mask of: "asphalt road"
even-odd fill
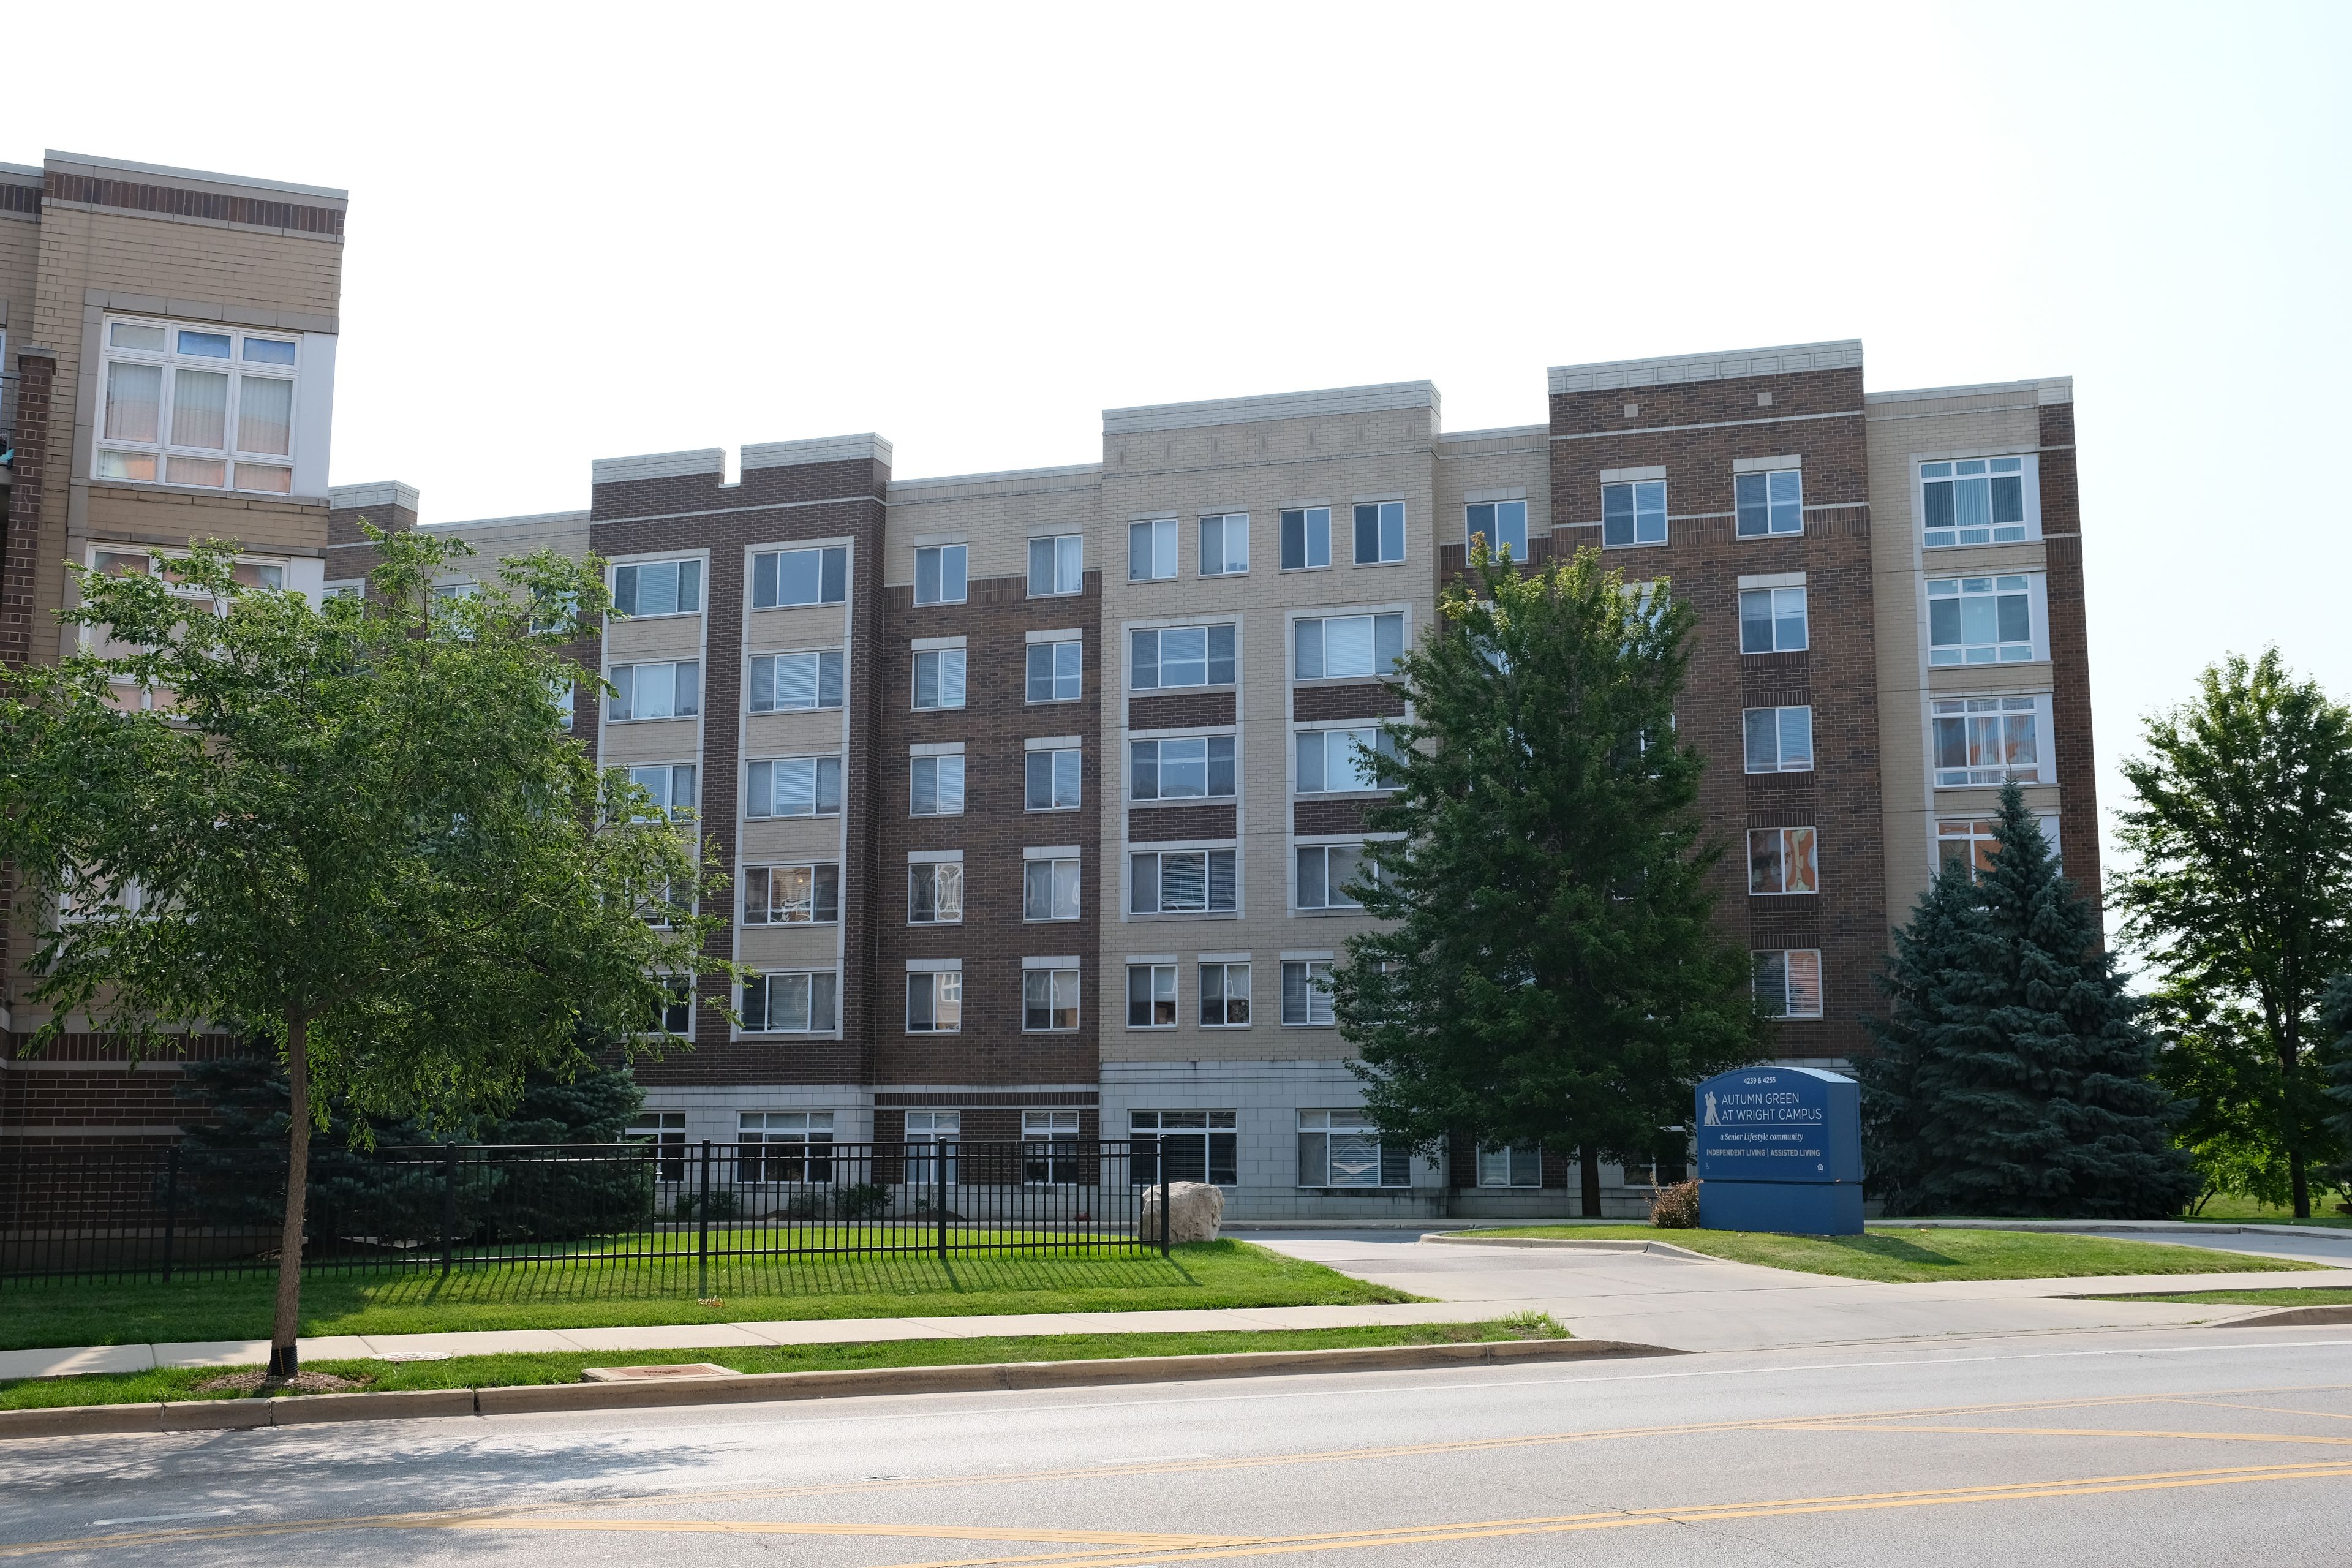
[[[580,1564],[1090,1565],[1337,1560],[1354,1564],[1857,1565],[2342,1564],[2352,1558],[2352,1332],[2173,1329],[1593,1363],[1027,1394],[969,1394],[572,1416],[449,1419],[180,1436],[58,1439],[0,1444],[0,1559],[53,1563]]]

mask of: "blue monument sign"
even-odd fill
[[[1695,1124],[1702,1227],[1826,1235],[1860,1234],[1864,1231],[1858,1084],[1845,1076],[1813,1068],[1760,1066],[1721,1074],[1696,1086]]]

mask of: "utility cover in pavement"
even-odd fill
[[[602,1383],[654,1380],[702,1379],[733,1377],[740,1374],[730,1369],[711,1363],[674,1363],[583,1369],[585,1381]]]

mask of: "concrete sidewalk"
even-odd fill
[[[308,1338],[300,1342],[306,1362],[401,1355],[693,1350],[929,1338],[1322,1328],[1475,1321],[1525,1311],[1546,1311],[1580,1338],[1630,1341],[1691,1352],[2036,1331],[2175,1326],[2242,1317],[2263,1308],[2082,1300],[2084,1295],[2352,1286],[2352,1267],[2308,1272],[2156,1275],[2048,1279],[1886,1284],[1647,1252],[1474,1247],[1422,1241],[1420,1231],[1252,1233],[1253,1242],[1434,1300],[1377,1305],[833,1320]],[[259,1364],[267,1360],[267,1341],[143,1344],[0,1352],[0,1379],[194,1366]]]

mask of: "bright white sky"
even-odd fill
[[[1442,388],[1448,428],[1540,422],[1549,364],[1860,336],[1873,390],[2072,374],[2076,384],[2102,801],[2112,811],[2142,713],[2185,698],[2203,663],[2275,640],[2296,668],[2352,694],[2352,523],[2340,477],[2352,358],[2349,7],[2054,5],[1433,8],[1426,5],[851,6],[277,7],[233,1],[225,8],[114,6],[103,53],[156,74],[94,76],[90,16],[54,5],[13,18],[0,100],[0,161],[37,163],[47,147],[347,188],[352,193],[333,479],[414,482],[433,521],[584,507],[593,457],[881,431],[907,477],[1094,460],[1101,407],[1428,377]]]

